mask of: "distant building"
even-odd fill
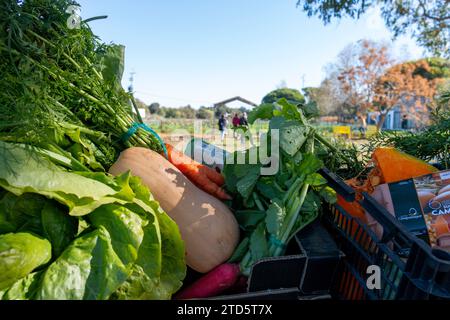
[[[387,113],[383,124],[381,129],[388,130],[402,130],[402,120],[405,113],[401,111],[401,108],[397,106],[393,108],[389,111]],[[377,125],[381,117],[380,112],[369,112],[367,116],[367,125]],[[415,127],[415,120],[408,116],[408,120],[407,129]]]
[[[383,124],[382,129],[387,130],[399,130],[404,129],[402,126],[402,122],[404,115],[407,115],[407,122],[406,129],[415,128],[426,123],[428,119],[428,114],[421,112],[411,112],[411,110],[415,110],[415,101],[403,101],[402,105],[398,105],[390,109],[385,116],[385,120]],[[367,121],[368,125],[376,125],[381,118],[380,112],[369,112],[367,116]],[[422,99],[421,103],[424,104],[425,102],[424,97],[420,97],[417,99]]]
[[[239,96],[237,96],[220,102],[215,103],[213,106],[215,109],[219,107],[235,101],[239,101],[245,104],[249,105],[253,107],[257,107],[257,104],[241,97]]]

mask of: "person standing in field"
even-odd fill
[[[366,118],[363,114],[359,113],[357,115],[357,119],[359,123],[359,130],[362,138],[366,138],[367,127],[367,123]]]
[[[236,112],[232,120],[233,130],[233,136],[236,140],[237,137],[237,135],[236,131],[240,125],[240,119],[237,113]]]
[[[228,121],[225,116],[226,115],[222,114],[218,122],[219,130],[221,133],[221,140],[223,141],[225,138],[227,133],[227,129]]]
[[[241,136],[241,144],[245,145],[245,139],[248,137],[250,141],[251,145],[253,145],[253,140],[252,135],[250,131],[247,115],[247,114],[248,113],[244,112],[239,120],[239,124],[243,131],[244,131],[242,135]]]
[[[401,128],[405,130],[409,129],[408,128],[408,117],[405,113],[403,116],[403,118],[401,122]]]

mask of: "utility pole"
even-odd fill
[[[137,73],[133,71],[131,72],[130,73],[130,77],[129,79],[130,83],[130,87],[129,85],[128,90],[131,94],[133,91],[133,89],[134,75]]]

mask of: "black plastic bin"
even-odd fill
[[[397,300],[450,299],[450,254],[441,250],[434,250],[423,241],[409,234],[403,226],[368,194],[364,192],[362,200],[358,201],[362,206],[378,223],[382,228],[381,236],[377,236],[370,226],[353,217],[337,204],[325,209],[322,218],[322,222],[335,239],[341,251],[345,254],[345,258],[341,259],[338,276],[334,285],[333,296],[340,299],[351,300]],[[355,201],[355,192],[338,177],[326,169],[322,169],[321,173],[327,180],[329,185],[348,202]],[[368,266],[375,266],[380,272],[380,288],[372,286],[368,287],[367,282],[373,271],[368,272]]]

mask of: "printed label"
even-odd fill
[[[442,249],[450,251],[450,171],[440,172],[440,173],[428,175],[413,179],[417,191],[417,195],[420,202],[428,233],[430,245],[434,247],[438,247]]]
[[[440,173],[440,176],[441,180],[450,180],[450,171],[447,171]]]

